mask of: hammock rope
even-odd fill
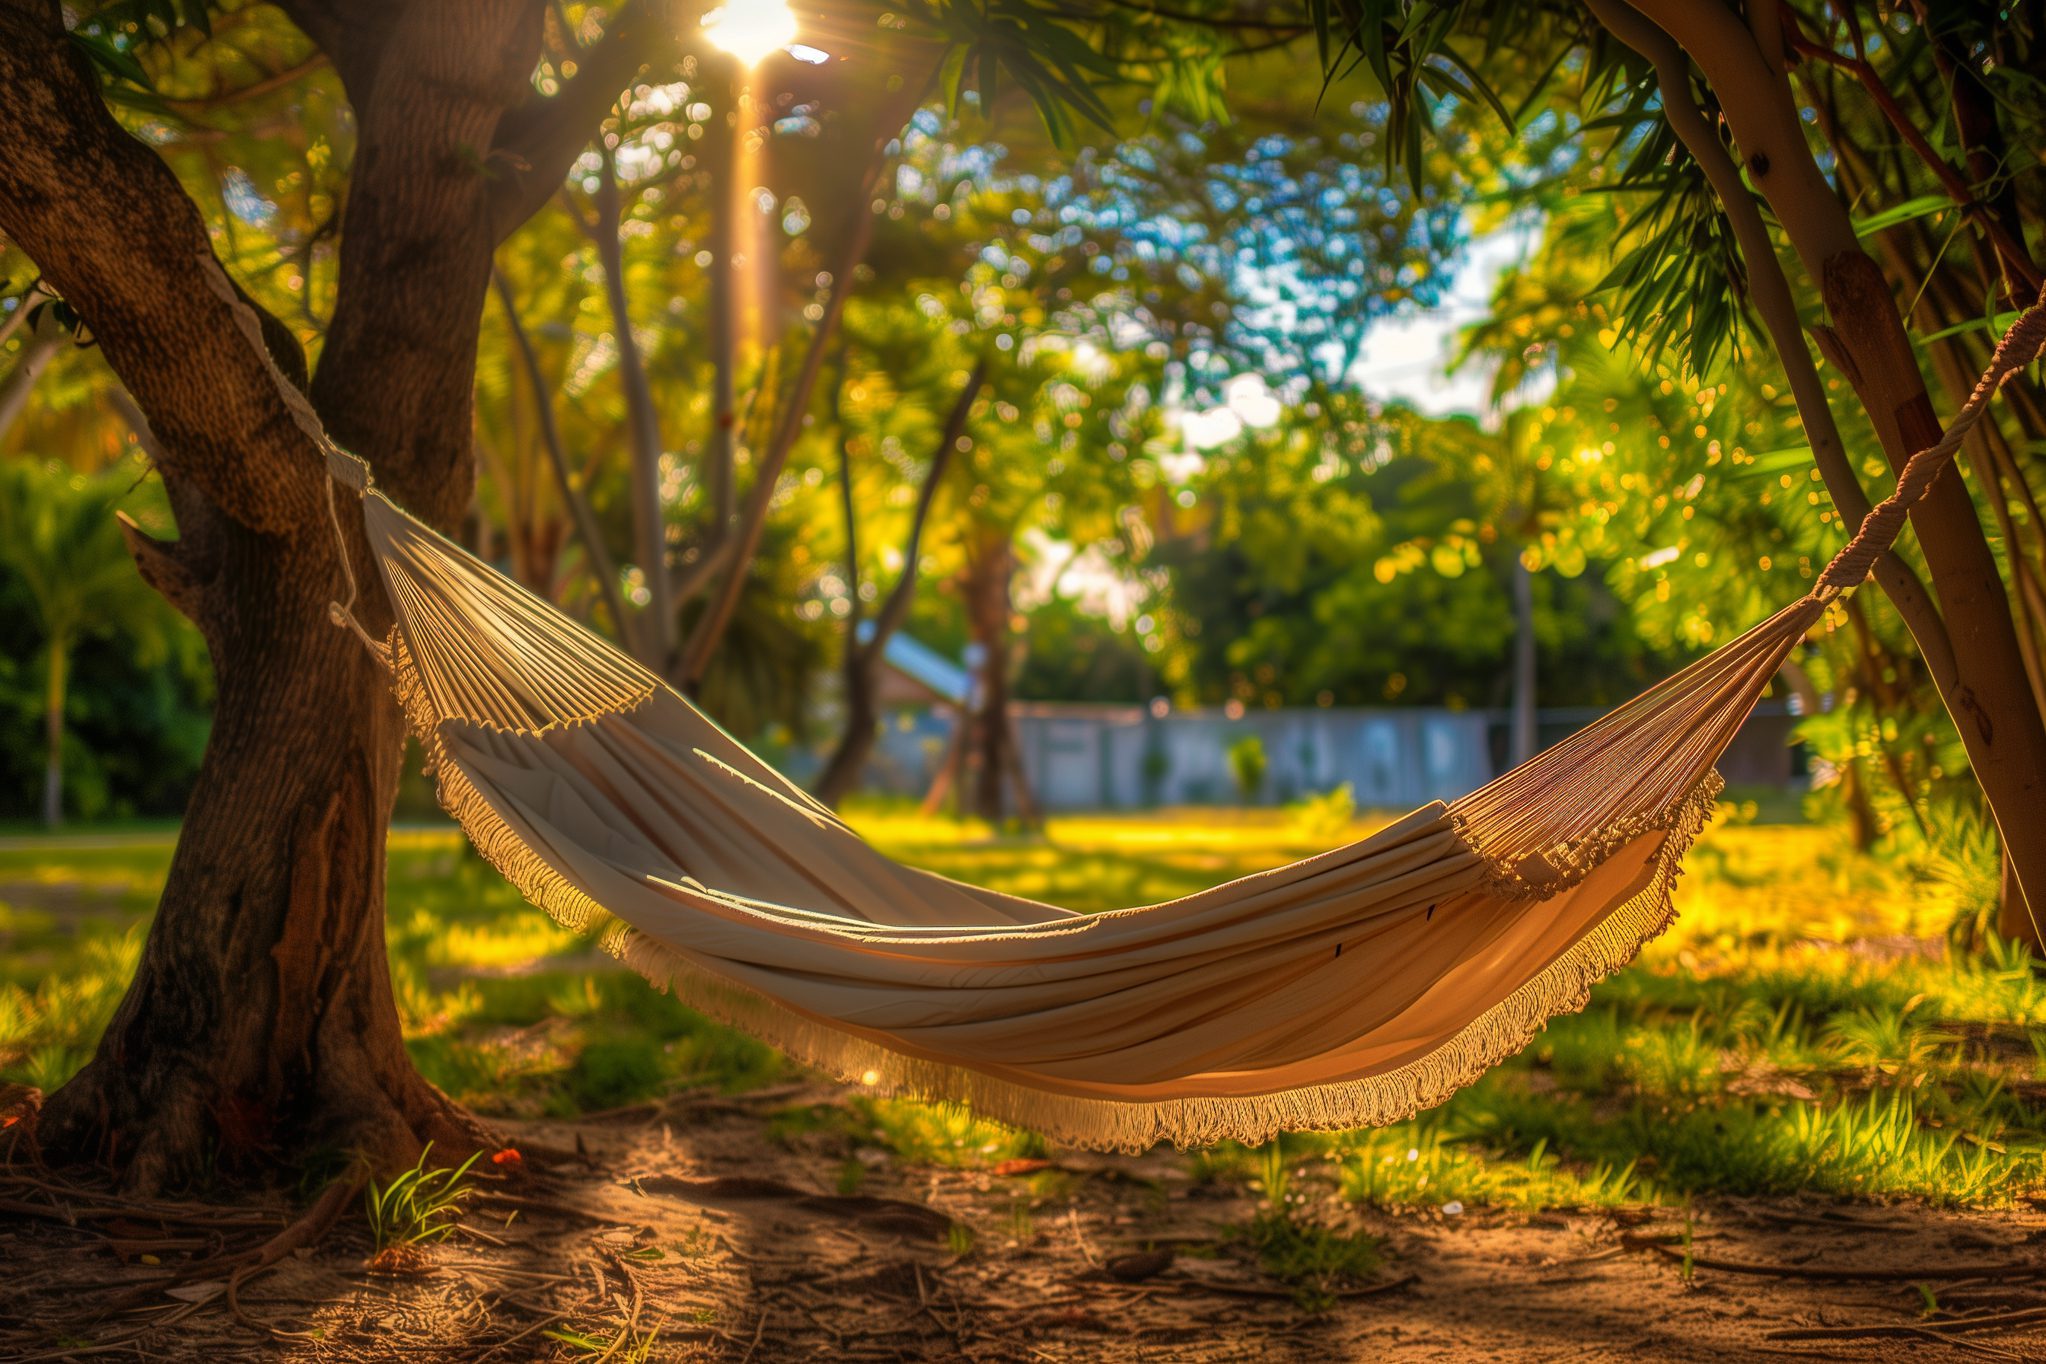
[[[1582,1007],[1594,982],[1624,965],[1673,918],[1672,888],[1721,784],[1712,767],[1786,658],[1837,597],[1862,582],[2005,381],[2046,349],[2046,295],[2001,340],[1987,371],[1941,441],[1917,454],[1804,597],[1586,728],[1455,802],[1435,802],[1345,847],[1164,903],[1085,915],[901,866],[725,733],[641,664],[406,513],[376,486],[369,465],[331,440],[310,403],[273,363],[257,319],[208,253],[206,275],[269,370],[288,413],[323,460],[346,594],[329,608],[383,663],[445,806],[480,852],[532,902],[574,929],[602,928],[602,944],[652,981],[811,1064],[882,1091],[952,1101],[1072,1144],[1118,1149],[1268,1138],[1279,1131],[1387,1124],[1437,1103],[1522,1047],[1554,1014]],[[395,621],[379,641],[355,619],[360,587],[333,485],[358,494],[365,539]]]

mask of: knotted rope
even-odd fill
[[[2046,291],[2004,332],[1975,388],[1939,441],[1911,456],[1900,471],[1894,492],[1872,510],[1821,574],[1811,595],[1825,601],[1843,594],[1866,580],[1878,558],[1898,539],[1911,508],[1924,497],[1982,417],[2002,384],[2046,351]]]
[[[324,482],[327,507],[346,590],[345,601],[329,602],[329,615],[335,624],[348,626],[369,649],[372,656],[390,667],[388,646],[371,636],[353,615],[360,593],[334,490],[335,481],[343,482],[362,497],[374,482],[368,462],[334,443],[306,395],[280,370],[271,353],[254,310],[245,303],[210,251],[200,251],[201,271],[211,291],[228,306],[238,329],[264,364],[290,417],[323,457],[330,477]]]

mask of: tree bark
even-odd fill
[[[1011,765],[1018,760],[1008,719],[1009,696],[1008,675],[1012,578],[1015,566],[1012,542],[1005,528],[977,530],[962,585],[970,636],[979,659],[969,722],[970,743],[966,755],[971,790],[961,787],[962,802],[977,816],[999,824],[1009,813],[1005,791]]]
[[[50,0],[0,1],[0,225],[83,318],[148,421],[181,537],[168,545],[123,526],[142,575],[200,626],[218,679],[213,730],[135,978],[89,1064],[42,1107],[40,1139],[48,1155],[109,1162],[144,1189],[211,1169],[227,1174],[297,1160],[310,1148],[357,1149],[381,1167],[411,1162],[428,1139],[452,1157],[488,1136],[412,1069],[398,1025],[383,942],[385,829],[399,774],[401,722],[384,677],[357,641],[327,619],[341,571],[321,464],[282,404],[270,373],[209,287],[210,242],[196,207],[155,153],[119,128]],[[538,205],[526,176],[556,183],[587,136],[565,137],[539,112],[591,122],[604,111],[581,77],[556,101],[538,101],[527,83],[539,50],[541,7],[512,0],[457,6],[286,6],[347,82],[360,133],[342,233],[339,298],[310,395],[334,437],[369,460],[393,497],[444,531],[457,526],[474,479],[470,408],[478,327],[497,234]],[[297,384],[306,371],[295,337],[266,314],[262,329],[279,366]],[[381,629],[389,616],[365,566],[364,625]],[[360,524],[346,503],[349,553],[362,555]]]

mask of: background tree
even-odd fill
[[[166,626],[156,598],[135,575],[121,550],[123,531],[142,534],[134,518],[117,519],[117,511],[137,481],[133,469],[114,468],[88,478],[65,467],[22,462],[0,466],[0,560],[26,592],[39,627],[43,676],[43,720],[46,747],[41,812],[44,823],[53,828],[63,822],[66,707],[71,667],[76,649],[87,636],[118,636],[141,666],[161,663],[169,653]]]

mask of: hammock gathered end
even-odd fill
[[[376,487],[366,464],[328,439],[309,403],[271,366],[284,401],[338,483],[360,496],[365,534],[396,621],[385,641],[364,638],[384,663],[446,807],[481,853],[531,901],[574,929],[601,928],[604,945],[655,983],[810,1064],[882,1092],[953,1101],[1070,1144],[1122,1150],[1391,1123],[1436,1104],[1521,1048],[1554,1015],[1582,1007],[1591,989],[1669,925],[1678,869],[1720,786],[1713,766],[1778,669],[1835,597],[1860,582],[2003,382],[2046,346],[2046,310],[2035,305],[2001,342],[1989,371],[1940,444],[1920,453],[1808,595],[1570,738],[1453,803],[1433,803],[1343,848],[1172,901],[1089,915],[964,884],[890,861],[633,659],[404,512]],[[266,362],[259,326],[208,256],[209,276]],[[353,569],[335,617],[355,629]]]

